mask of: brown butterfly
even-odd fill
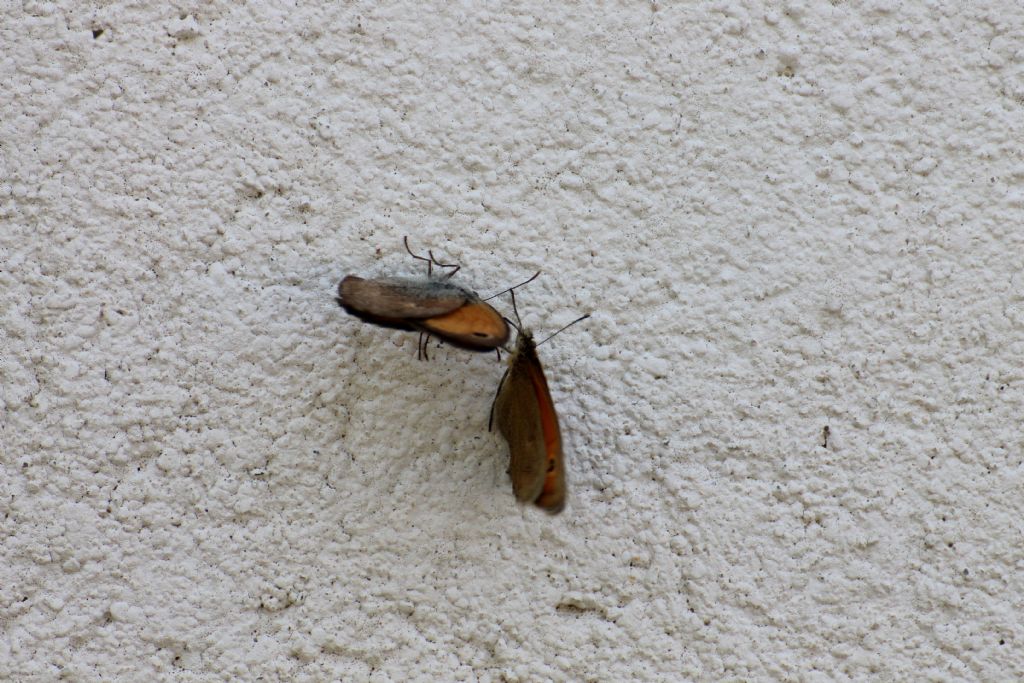
[[[455,346],[474,351],[492,351],[505,344],[509,336],[509,328],[503,317],[473,291],[448,281],[461,266],[440,263],[429,250],[429,258],[413,254],[405,237],[405,247],[412,257],[428,263],[428,280],[394,277],[368,279],[348,274],[339,284],[337,302],[349,313],[365,321],[389,328],[418,331],[428,335],[434,335]],[[441,278],[432,278],[433,265],[453,269]]]
[[[496,421],[499,430],[508,443],[510,454],[509,472],[512,480],[514,496],[521,502],[530,502],[551,514],[557,514],[563,510],[567,497],[565,463],[558,419],[532,334],[520,326],[515,347],[493,403],[489,430]],[[561,329],[588,318],[588,314]],[[511,298],[515,309],[514,291]]]

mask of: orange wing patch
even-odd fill
[[[529,365],[529,374],[540,413],[547,464],[545,477],[542,489],[534,503],[549,512],[554,513],[561,511],[564,507],[566,499],[566,488],[564,464],[560,434],[557,417],[547,384],[539,362]]]
[[[447,340],[454,340],[462,343],[491,349],[502,345],[507,341],[509,334],[508,325],[498,312],[489,305],[481,301],[476,301],[464,305],[451,312],[423,320],[417,321],[417,325],[425,331]]]

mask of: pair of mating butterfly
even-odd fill
[[[475,351],[489,351],[505,348],[511,323],[475,293],[449,281],[461,266],[439,263],[428,250],[429,258],[413,254],[405,237],[405,248],[412,257],[428,263],[428,279],[388,278],[365,279],[349,274],[338,286],[338,303],[349,313],[365,321],[387,327],[421,332],[418,354],[426,355],[425,336],[434,335],[457,347]],[[531,502],[550,513],[560,513],[566,502],[565,467],[557,418],[532,334],[513,322],[518,332],[517,340],[491,409],[490,425],[496,422],[510,449],[510,473],[516,498],[521,502]],[[434,265],[453,269],[440,278],[432,278]],[[539,271],[532,278],[509,290],[517,320],[514,289],[537,278]]]

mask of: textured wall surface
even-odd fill
[[[399,3],[71,2],[7,2],[0,21],[0,680],[566,680],[1005,680],[1024,679],[1024,50],[1024,5],[1007,2],[636,2],[567,8],[561,3]],[[336,307],[332,293],[342,274],[421,274],[400,244],[402,236],[464,266],[457,278],[486,296],[544,269],[517,297],[524,322],[542,336],[586,311],[594,315],[540,348],[563,425],[572,491],[568,510],[553,518],[513,501],[504,441],[487,431],[487,411],[504,364],[443,345],[419,363],[415,335],[364,325]]]

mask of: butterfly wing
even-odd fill
[[[545,464],[545,472],[541,492],[534,500],[534,504],[552,514],[560,512],[564,508],[567,496],[564,455],[557,416],[541,365],[538,360],[530,369],[530,378],[537,398],[544,444]]]
[[[498,348],[507,342],[509,335],[509,326],[499,313],[491,306],[479,300],[474,300],[446,314],[417,321],[417,326],[424,331],[437,336],[457,346],[474,350],[488,350]]]
[[[345,310],[352,314],[374,322],[381,320],[399,322],[429,318],[450,313],[476,297],[471,291],[450,283],[429,280],[425,281],[401,278],[386,278],[368,279],[350,275],[341,280],[338,290],[338,301]]]
[[[495,416],[498,427],[508,443],[510,452],[510,473],[516,498],[522,502],[531,502],[551,513],[558,513],[564,508],[566,497],[565,471],[560,433],[557,418],[544,375],[531,338],[525,333],[520,335],[515,353],[495,402]]]

